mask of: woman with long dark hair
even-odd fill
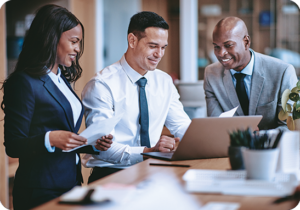
[[[78,152],[65,152],[61,150],[68,150],[86,144],[86,139],[77,134],[81,124],[83,113],[83,108],[80,100],[72,89],[69,83],[74,82],[80,78],[82,71],[78,61],[83,52],[84,44],[84,28],[81,22],[71,13],[67,9],[54,5],[45,5],[38,11],[25,38],[22,51],[20,55],[14,72],[3,82],[4,95],[1,107],[5,111],[4,127],[6,154],[11,157],[19,158],[19,167],[15,176],[13,195],[14,210],[32,208],[59,196],[82,182],[80,160]],[[102,151],[110,147],[112,135],[109,135],[104,141]],[[83,148],[81,152],[87,152]]]

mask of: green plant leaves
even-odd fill
[[[294,87],[291,91],[291,92],[298,93],[299,91],[298,87]]]
[[[284,111],[291,113],[292,112],[292,108],[290,104],[286,104],[286,110]]]
[[[240,130],[234,131],[230,133],[229,132],[230,138],[230,145],[233,146],[238,147],[240,146],[249,147],[249,141],[250,143],[252,136],[251,138],[252,132],[250,128],[247,128],[247,130]]]
[[[283,121],[287,119],[289,115],[289,113],[284,111],[285,110],[281,110],[278,115],[278,119]]]
[[[292,88],[292,90],[287,89],[282,93],[281,102],[281,103],[283,110],[281,110],[278,114],[278,119],[281,120],[287,120],[287,125],[290,130],[294,130],[295,126],[294,120],[296,119],[300,119],[300,80],[299,80],[296,85],[296,87]],[[286,103],[290,100],[289,99],[294,102],[292,106],[289,104]],[[292,116],[289,116],[289,113],[292,113]]]
[[[298,101],[294,104],[296,104],[295,107],[297,111],[300,111],[300,101]]]
[[[294,119],[299,119],[300,117],[300,111],[297,111],[295,108],[293,111],[293,119],[296,120]]]
[[[295,102],[299,100],[299,98],[300,98],[298,93],[290,93],[289,95],[289,99]]]
[[[286,110],[286,106],[288,99],[289,101],[289,96],[291,92],[289,89],[286,89],[283,93],[282,95],[281,102],[283,110]]]
[[[296,85],[299,90],[300,90],[300,80],[299,80]]]
[[[271,137],[267,132],[263,134],[264,133],[252,133],[251,129],[247,127],[247,130],[243,130],[245,129],[229,132],[230,138],[230,146],[239,147],[243,146],[244,147],[254,150],[258,150],[275,148],[277,145],[277,143],[271,143]],[[282,131],[281,130],[276,138],[280,137],[282,133]]]

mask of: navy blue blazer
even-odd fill
[[[77,133],[81,125],[83,114],[83,108],[76,125],[74,127],[72,111],[69,102],[47,74],[37,78],[30,76],[24,72],[20,72],[13,75],[5,84],[3,101],[5,106],[4,110],[5,114],[4,131],[4,143],[7,155],[15,158],[19,158],[19,167],[16,172],[14,186],[16,187],[58,189],[69,189],[76,185],[78,178],[76,178],[77,170],[81,170],[80,162],[76,166],[76,152],[62,152],[60,148],[55,148],[55,152],[51,153],[46,150],[44,142],[46,131],[63,130]],[[62,78],[80,102],[80,100],[63,75],[61,75]],[[80,180],[82,178],[80,172]],[[83,150],[82,152],[88,152]]]

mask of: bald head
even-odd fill
[[[227,17],[220,20],[215,27],[214,30],[213,34],[217,33],[220,31],[222,32],[235,34],[243,38],[244,36],[248,36],[248,31],[244,21],[239,18],[235,17]]]
[[[250,61],[251,57],[251,54],[249,50],[250,46],[250,39],[247,28],[244,22],[240,18],[234,17],[228,17],[219,21],[215,27],[213,33],[213,38],[214,52],[220,63],[227,69],[233,69],[237,71],[242,71],[247,65]]]

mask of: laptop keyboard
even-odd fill
[[[166,153],[161,152],[159,156],[163,157],[170,158],[173,156],[174,152]]]

